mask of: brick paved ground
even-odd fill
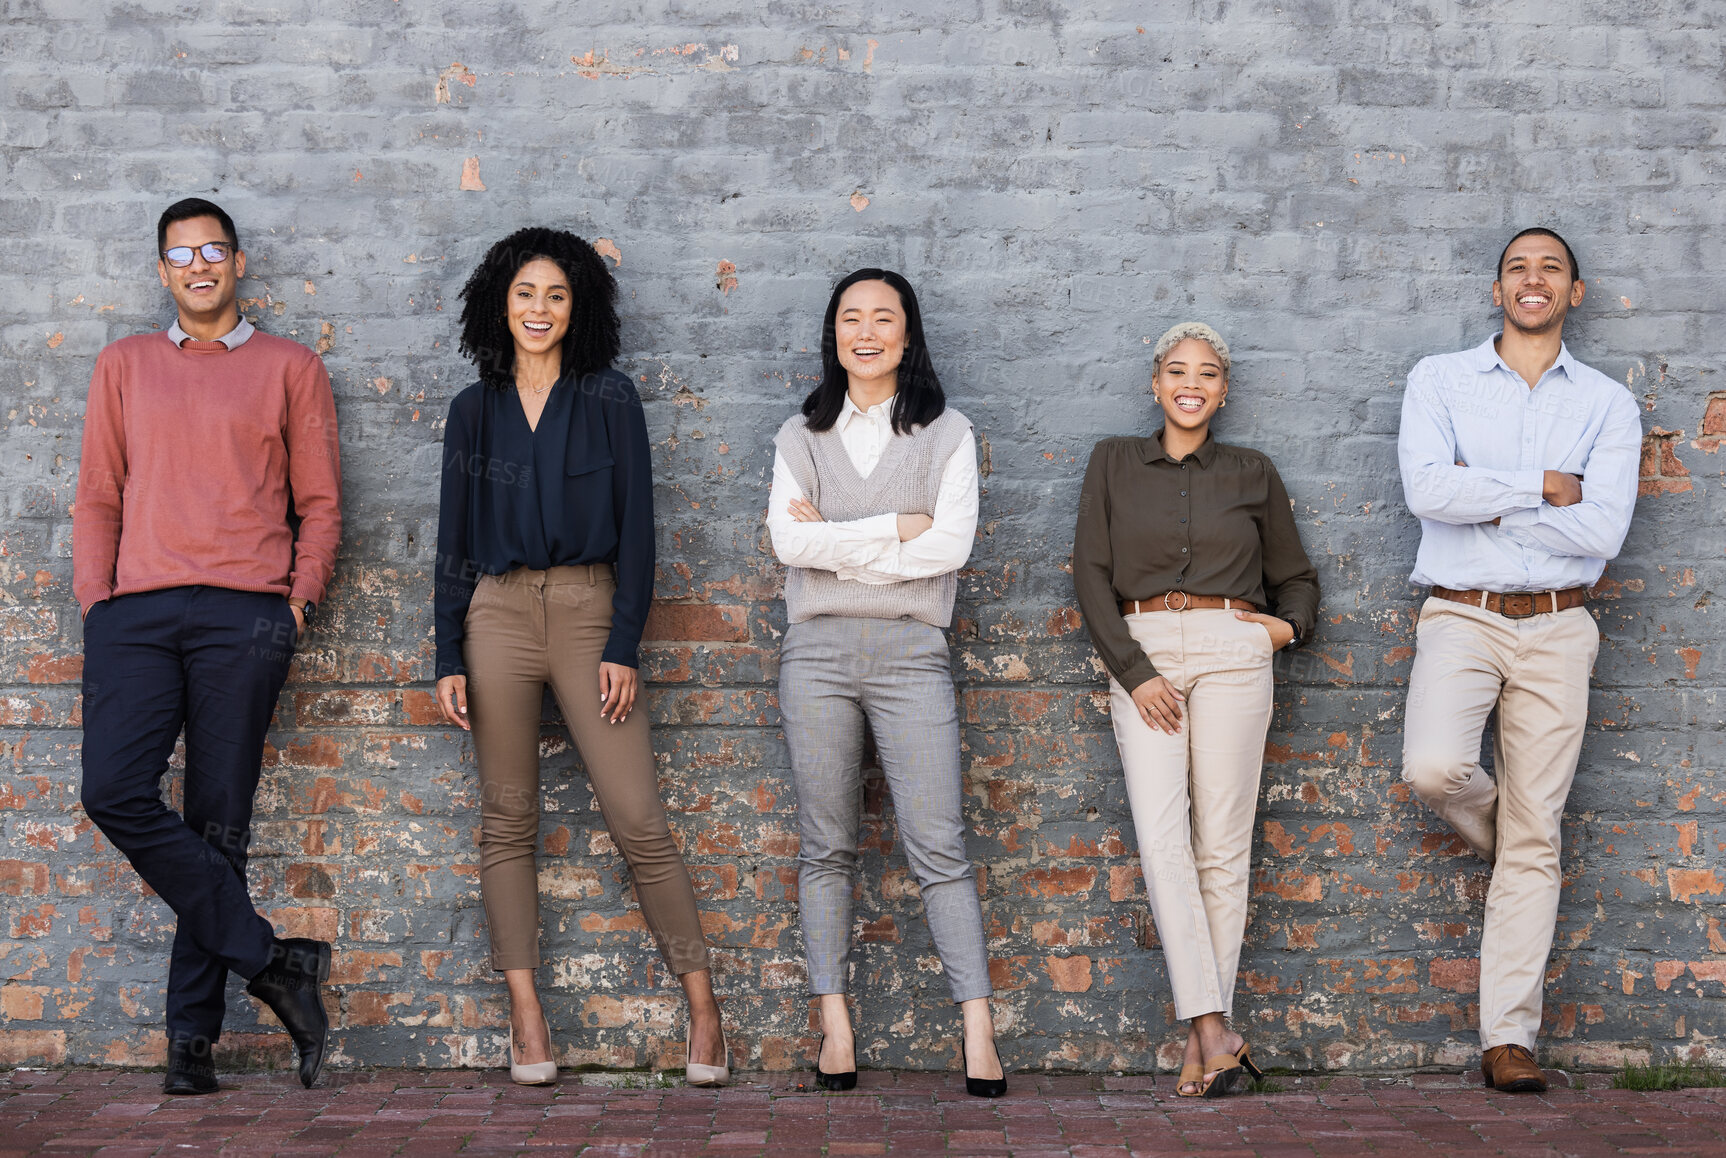
[[[1397,1078],[1277,1079],[1284,1091],[1209,1102],[1174,1099],[1170,1077],[1016,1076],[1013,1096],[991,1103],[968,1099],[955,1075],[867,1073],[855,1094],[829,1095],[802,1090],[797,1078],[754,1076],[724,1091],[621,1087],[617,1074],[543,1089],[515,1088],[501,1072],[362,1071],[333,1074],[320,1089],[304,1091],[285,1074],[227,1076],[221,1095],[173,1100],[160,1096],[158,1072],[80,1070],[0,1074],[0,1158],[26,1154],[125,1156],[198,1154],[393,1155],[582,1153],[590,1156],[723,1154],[729,1158],[931,1153],[1102,1158],[1140,1154],[1344,1155],[1457,1153],[1529,1155],[1726,1154],[1726,1089],[1650,1094],[1605,1089],[1605,1077],[1552,1075],[1554,1088],[1546,1097],[1502,1095],[1479,1088],[1478,1076],[1430,1075]]]

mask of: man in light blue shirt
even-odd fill
[[[1583,601],[1625,539],[1636,496],[1642,434],[1637,403],[1626,388],[1573,358],[1561,340],[1566,314],[1583,301],[1585,286],[1569,244],[1549,229],[1526,229],[1502,253],[1491,295],[1504,314],[1503,332],[1472,350],[1425,358],[1410,372],[1401,421],[1399,456],[1406,500],[1423,530],[1412,581],[1432,589],[1421,610],[1406,714],[1403,779],[1494,870],[1486,902],[1481,954],[1480,1027],[1486,1085],[1511,1091],[1544,1091],[1546,1082],[1532,1054],[1541,1021],[1543,983],[1560,899],[1560,825],[1586,726],[1589,681],[1600,634]],[[1484,725],[1496,707],[1494,779],[1477,759]]]

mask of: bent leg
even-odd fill
[[[1544,982],[1562,887],[1560,859],[1562,817],[1586,729],[1590,675],[1598,649],[1599,631],[1586,609],[1579,608],[1522,622],[1523,644],[1499,705],[1496,748],[1499,789],[1499,854],[1487,896],[1481,956],[1480,1025],[1483,1050],[1510,1043],[1533,1049],[1541,1021]]]
[[[959,730],[947,643],[942,629],[912,619],[872,622],[866,631],[874,643],[863,700],[893,801],[900,837],[919,885],[927,919],[955,1004],[993,995],[975,871],[965,846]]]
[[[92,609],[86,624],[82,801],[88,816],[178,917],[177,942],[182,935],[221,969],[252,978],[269,963],[274,930],[252,905],[244,880],[229,859],[162,801],[159,787],[177,736],[188,715],[188,673],[181,653],[187,642],[181,631],[190,614],[195,588],[177,588],[122,597]],[[236,694],[236,702],[262,702],[267,680],[253,680],[249,697]],[[242,647],[251,646],[249,623],[236,629]],[[255,788],[256,766],[249,775]]]
[[[799,837],[799,905],[811,993],[817,996],[846,993],[855,877],[857,871],[864,717],[858,700],[854,620],[842,617],[823,617],[789,626],[782,649],[779,690],[780,706],[797,801]]]
[[[1418,797],[1461,836],[1474,852],[1491,865],[1497,855],[1497,787],[1478,762],[1484,724],[1498,701],[1515,643],[1514,628],[1488,620],[1500,616],[1431,597],[1423,607],[1417,629],[1417,648],[1410,678],[1405,720],[1402,776]]]

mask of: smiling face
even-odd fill
[[[172,267],[159,255],[158,270],[162,284],[169,289],[184,322],[208,325],[226,318],[237,318],[236,300],[239,280],[244,276],[245,256],[244,251],[234,251],[226,260],[212,263],[204,257],[200,247],[207,243],[231,244],[223,225],[215,218],[204,216],[172,222],[166,229],[163,251],[179,247],[192,247],[192,263],[183,267]]]
[[[507,322],[515,343],[517,358],[542,356],[560,347],[568,331],[572,309],[572,294],[568,278],[557,263],[545,258],[535,258],[524,264],[514,276],[507,292]]]
[[[1168,350],[1153,377],[1153,388],[1170,426],[1182,430],[1197,432],[1204,429],[1228,392],[1228,382],[1221,360],[1208,342],[1198,338],[1186,338]]]
[[[1567,313],[1584,299],[1585,283],[1573,278],[1573,271],[1563,245],[1558,239],[1546,235],[1532,234],[1515,240],[1505,254],[1498,277],[1493,284],[1493,304],[1503,309],[1506,329],[1532,335],[1561,330]]]
[[[839,361],[853,381],[872,382],[895,374],[904,354],[906,338],[905,309],[897,291],[884,281],[873,280],[858,282],[847,288],[840,298],[835,320],[835,335]]]

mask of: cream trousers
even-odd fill
[[[1177,1017],[1184,1020],[1212,1012],[1230,1014],[1247,912],[1250,855],[1265,739],[1272,708],[1271,637],[1262,624],[1238,619],[1232,610],[1206,609],[1180,612],[1156,611],[1125,616],[1127,625],[1161,675],[1186,697],[1179,734],[1169,735],[1145,723],[1125,688],[1110,680],[1112,715],[1139,846],[1141,865],[1174,996]]]
[[[1596,622],[1584,607],[1516,619],[1441,598],[1428,598],[1421,610],[1405,720],[1403,776],[1418,796],[1494,868],[1486,900],[1480,964],[1480,1036],[1483,1050],[1512,1043],[1533,1049],[1541,1022],[1544,976],[1553,938],[1561,889],[1560,854],[1562,813],[1575,773],[1586,724],[1590,676],[1600,643]],[[1478,762],[1484,726],[1496,706],[1494,780]]]

